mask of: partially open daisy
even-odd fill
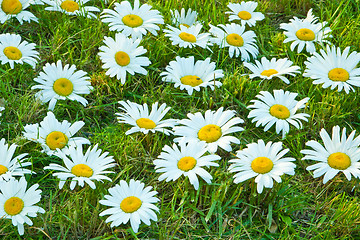
[[[243,182],[251,178],[255,177],[255,183],[257,183],[257,192],[261,194],[264,188],[273,188],[273,180],[279,183],[282,181],[281,178],[282,174],[294,175],[296,166],[293,162],[296,159],[288,157],[283,157],[290,149],[282,149],[282,142],[277,142],[275,143],[269,142],[265,145],[264,140],[257,140],[259,142],[247,144],[247,148],[238,151],[235,159],[230,160],[231,164],[229,168],[229,172],[235,172],[234,179],[234,183],[238,183]]]
[[[241,21],[241,25],[245,26],[247,23],[250,27],[255,26],[256,22],[256,21],[260,21],[264,19],[264,15],[260,12],[255,12],[256,7],[258,6],[258,2],[250,1],[246,2],[242,1],[241,3],[230,3],[227,5],[231,10],[231,12],[226,12],[226,14],[230,14],[229,19],[229,21],[234,21],[238,20]]]
[[[39,54],[35,49],[35,43],[29,43],[26,41],[21,41],[21,36],[16,34],[11,34],[8,33],[4,34],[0,34],[0,60],[2,65],[8,63],[13,70],[15,62],[17,64],[29,63],[28,64],[35,68]]]
[[[105,195],[105,200],[100,200],[99,203],[106,206],[109,206],[110,208],[104,211],[99,214],[100,216],[111,215],[106,219],[106,223],[111,222],[111,227],[115,227],[121,224],[125,224],[130,221],[131,226],[134,232],[137,233],[141,221],[149,226],[151,224],[150,220],[157,221],[157,216],[155,212],[160,210],[154,204],[160,201],[158,198],[154,197],[157,193],[156,191],[151,191],[152,187],[150,186],[144,188],[144,183],[130,179],[129,185],[123,180],[120,181],[120,183],[109,189],[110,195]]]
[[[332,90],[337,87],[339,92],[344,89],[347,94],[350,90],[355,91],[352,86],[360,87],[360,68],[356,67],[360,60],[360,54],[355,51],[349,54],[350,47],[346,47],[342,53],[341,49],[334,46],[331,47],[327,45],[325,51],[321,49],[320,51],[321,55],[316,52],[310,57],[305,61],[306,69],[303,75],[310,78],[314,79],[313,84],[323,84],[322,87],[325,88],[331,87]]]
[[[229,48],[229,56],[232,58],[234,55],[236,57],[241,56],[242,61],[249,61],[251,57],[255,58],[258,54],[258,48],[256,44],[256,39],[255,41],[256,36],[253,31],[245,31],[245,27],[237,24],[233,23],[224,25],[220,24],[219,27],[214,26],[210,25],[211,27],[209,31],[214,36],[210,41],[216,44],[221,48]]]
[[[112,77],[116,75],[117,79],[120,79],[122,84],[124,84],[126,80],[126,74],[129,73],[132,75],[139,73],[145,75],[148,73],[143,67],[145,66],[149,66],[151,63],[147,57],[141,56],[148,51],[141,46],[140,45],[140,39],[135,40],[128,38],[124,35],[120,33],[117,33],[114,39],[110,37],[105,37],[103,42],[107,45],[99,48],[100,52],[98,54],[101,60],[104,64],[102,67],[107,70],[106,75]]]
[[[119,104],[123,106],[118,108],[124,112],[120,113],[116,113],[119,123],[126,123],[134,126],[126,132],[127,135],[136,132],[141,132],[147,135],[149,131],[153,133],[157,131],[161,132],[167,135],[172,134],[172,131],[166,128],[173,128],[176,123],[176,119],[170,119],[162,120],[166,114],[171,108],[169,107],[166,108],[166,104],[164,102],[158,109],[158,102],[153,103],[151,108],[151,112],[149,113],[148,105],[145,103],[142,105],[128,101],[120,101]]]
[[[202,141],[206,142],[206,146],[208,151],[212,153],[216,152],[219,147],[229,152],[232,150],[231,146],[231,142],[236,144],[240,143],[239,139],[228,135],[229,134],[242,131],[244,128],[235,125],[243,123],[243,120],[238,117],[235,117],[235,111],[231,110],[227,110],[223,111],[223,106],[216,111],[207,110],[205,113],[205,118],[200,112],[194,113],[196,114],[188,113],[187,115],[189,119],[182,119],[177,122],[183,126],[178,126],[174,127],[174,135],[178,136],[180,137],[175,138],[173,142],[184,142],[188,143],[194,141]]]
[[[89,82],[90,77],[86,76],[87,73],[81,70],[76,71],[76,66],[67,64],[63,67],[60,59],[56,64],[54,63],[51,64],[47,63],[43,68],[43,72],[40,72],[39,76],[33,80],[41,85],[36,85],[31,88],[34,89],[42,89],[34,95],[44,103],[49,102],[49,110],[53,110],[56,104],[57,100],[65,100],[67,99],[80,102],[82,105],[86,106],[88,102],[85,98],[82,97],[78,94],[89,94],[93,88],[90,81]]]
[[[132,8],[130,2],[126,1],[122,1],[120,4],[116,2],[114,3],[115,7],[115,12],[114,10],[106,9],[102,12],[102,22],[109,23],[110,31],[114,31],[121,32],[125,35],[133,38],[137,38],[141,39],[148,31],[156,36],[159,29],[159,24],[164,24],[163,18],[158,10],[151,10],[151,6],[147,4],[140,5],[139,0],[135,0],[134,4],[134,8]]]
[[[31,226],[33,223],[29,217],[36,217],[38,213],[45,213],[45,210],[43,208],[33,205],[40,201],[41,197],[41,190],[36,188],[40,186],[37,184],[32,185],[28,190],[27,188],[27,183],[24,177],[21,177],[19,181],[15,179],[11,179],[8,181],[4,181],[0,182],[0,213],[1,219],[11,219],[14,226],[17,226],[19,234],[22,235],[24,234],[24,225],[25,223]]]
[[[244,66],[248,68],[249,70],[253,72],[253,73],[248,76],[252,79],[253,78],[259,77],[263,79],[268,80],[277,77],[287,84],[291,83],[290,82],[284,75],[290,75],[295,77],[296,73],[300,73],[300,67],[298,66],[290,66],[294,63],[286,58],[280,59],[273,58],[269,61],[267,58],[263,57],[262,56],[261,61],[255,60],[255,64],[244,62]]]
[[[201,29],[202,29],[202,25],[198,23],[189,27],[183,26],[185,25],[180,25],[179,28],[173,27],[169,25],[167,25],[168,29],[166,29],[162,30],[166,33],[165,36],[169,37],[172,42],[172,45],[179,45],[179,47],[190,48],[192,48],[198,46],[203,48],[207,48],[212,45],[209,41],[210,37],[210,33],[200,33]]]
[[[224,77],[222,69],[215,70],[216,66],[215,62],[210,62],[210,58],[208,58],[203,61],[201,60],[194,62],[194,57],[184,58],[177,56],[175,61],[171,61],[166,68],[166,72],[163,72],[159,75],[164,76],[162,79],[164,82],[168,82],[175,83],[174,88],[180,87],[181,90],[186,89],[189,95],[191,95],[195,89],[195,91],[200,91],[201,86],[205,88],[209,86],[213,91],[215,87],[219,87],[223,84],[219,81],[215,81],[215,79]]]
[[[31,21],[39,22],[38,21],[37,17],[30,12],[24,10],[30,6],[32,0],[0,0],[0,23],[5,23],[8,19],[12,18],[16,18],[22,25],[24,21],[30,22]]]
[[[172,18],[172,22],[176,27],[180,27],[178,26],[182,25],[186,27],[190,27],[191,26],[199,23],[200,22],[196,21],[197,17],[197,13],[196,11],[192,11],[190,7],[187,12],[186,12],[184,8],[182,8],[180,14],[178,10],[175,10],[174,12],[171,10],[170,10]]]
[[[47,4],[51,6],[50,7],[46,7],[45,10],[50,11],[57,11],[70,15],[84,16],[90,18],[97,18],[97,16],[92,12],[101,12],[99,11],[101,10],[96,7],[90,6],[85,6],[86,3],[90,1],[91,0],[42,0],[42,1]]]
[[[276,123],[276,133],[279,134],[282,130],[282,139],[289,131],[289,124],[295,125],[294,126],[299,129],[302,128],[302,124],[300,120],[307,121],[308,114],[304,113],[296,113],[298,109],[305,108],[305,105],[309,99],[308,97],[303,99],[299,101],[295,100],[295,99],[298,94],[287,91],[285,92],[282,90],[274,90],[274,95],[267,91],[261,91],[259,95],[255,96],[260,100],[250,100],[254,103],[247,108],[254,109],[249,112],[248,118],[255,118],[251,120],[256,123],[256,127],[260,126],[265,126],[263,131],[267,131]]]
[[[306,146],[310,147],[314,150],[305,149],[300,152],[305,155],[302,159],[304,160],[309,159],[319,162],[306,168],[308,170],[315,170],[313,173],[315,178],[324,175],[323,182],[325,184],[336,175],[340,172],[342,172],[350,182],[352,174],[356,178],[360,178],[360,147],[359,149],[360,141],[360,136],[354,138],[355,134],[355,129],[347,138],[346,133],[346,129],[345,127],[340,135],[340,126],[334,126],[332,130],[332,136],[331,138],[325,129],[321,129],[320,134],[323,144],[323,145],[316,141],[312,140],[307,142]]]
[[[43,151],[49,155],[55,154],[56,149],[60,149],[67,153],[68,153],[68,147],[73,146],[78,146],[82,144],[90,144],[89,140],[85,138],[81,137],[72,137],[86,124],[82,121],[78,121],[72,124],[65,120],[61,122],[57,120],[52,112],[48,112],[46,117],[40,122],[40,126],[38,123],[25,126],[23,134],[26,139],[42,144]]]

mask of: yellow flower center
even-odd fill
[[[183,23],[181,24],[179,24],[188,28],[191,27],[187,24]]]
[[[78,164],[74,166],[73,166],[71,170],[72,174],[73,174],[78,177],[86,177],[88,178],[92,176],[93,175],[93,171],[88,165],[84,164]]]
[[[77,10],[79,10],[79,4],[77,2],[70,0],[66,0],[62,2],[60,6],[62,9],[68,12],[73,12]]]
[[[327,160],[330,167],[335,168],[333,169],[343,170],[347,169],[351,164],[351,160],[350,160],[349,156],[341,152],[331,153]]]
[[[272,170],[273,166],[273,161],[266,157],[258,157],[254,159],[251,164],[251,167],[253,171],[260,174],[264,174],[269,172]]]
[[[140,118],[136,120],[136,124],[141,128],[150,129],[152,129],[156,127],[156,125],[154,121],[148,118]]]
[[[126,66],[130,63],[130,59],[129,55],[125,52],[121,51],[117,51],[119,52],[116,52],[115,56],[115,60],[118,65],[122,66]]]
[[[180,170],[184,171],[188,171],[194,168],[195,167],[197,162],[195,158],[191,157],[184,157],[182,158],[178,161],[177,166]]]
[[[239,34],[233,33],[228,35],[227,34],[226,40],[229,45],[240,47],[244,45],[244,43],[243,39]]]
[[[283,105],[277,104],[276,104],[272,106],[269,111],[271,115],[279,119],[286,119],[290,116],[290,112],[288,108]]]
[[[185,85],[188,85],[194,87],[199,85],[204,82],[202,80],[202,79],[197,76],[193,75],[189,75],[185,76],[181,78],[180,79],[181,83]]]
[[[348,80],[349,80],[349,72],[342,68],[335,68],[331,70],[330,70],[328,74],[329,79],[333,81],[340,81],[344,82]]]
[[[22,53],[18,48],[11,46],[4,48],[3,52],[8,59],[13,60],[17,60],[21,59],[22,55]]]
[[[73,83],[69,80],[65,78],[60,78],[56,80],[53,85],[53,89],[55,92],[56,93],[61,96],[69,96],[73,91]]]
[[[238,17],[243,20],[249,20],[251,18],[251,14],[247,11],[241,11],[238,13]]]
[[[54,131],[47,135],[47,136],[45,141],[48,147],[52,150],[54,150],[58,148],[61,149],[65,147],[68,142],[68,137],[63,133],[58,131]]]
[[[23,200],[17,197],[12,197],[5,201],[4,208],[4,210],[7,214],[12,216],[16,215],[20,213],[24,207],[24,203]]]
[[[298,39],[305,41],[311,41],[315,39],[315,34],[312,30],[305,28],[301,28],[303,29],[299,29],[296,33],[296,37],[297,35]]]
[[[216,141],[222,136],[222,132],[220,127],[216,125],[212,124],[210,124],[201,128],[198,133],[198,137],[201,141],[205,141],[208,143],[214,142]]]
[[[278,71],[274,69],[270,69],[268,70],[264,70],[261,74],[261,75],[269,77],[274,74],[278,73]]]
[[[7,14],[18,14],[22,9],[22,5],[20,1],[18,0],[3,0],[1,6],[2,10]]]
[[[196,37],[193,35],[189,33],[183,32],[179,34],[179,37],[183,40],[187,42],[192,42],[192,43],[196,42]]]
[[[143,23],[143,22],[142,18],[138,16],[133,14],[131,14],[124,16],[122,19],[122,21],[125,25],[133,28],[141,26]]]
[[[8,170],[8,168],[3,165],[0,165],[0,175],[1,175],[7,172]]]
[[[130,196],[122,200],[122,202],[120,204],[120,208],[126,213],[132,213],[136,211],[141,207],[142,203],[142,202],[139,198],[134,196]]]

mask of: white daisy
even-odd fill
[[[302,159],[309,159],[319,162],[306,168],[308,170],[315,170],[313,173],[315,178],[324,175],[323,182],[325,184],[336,175],[340,172],[343,172],[346,177],[350,182],[351,178],[351,173],[356,178],[360,178],[360,147],[359,149],[360,141],[360,136],[354,138],[355,134],[355,129],[347,138],[346,133],[346,129],[344,127],[340,137],[340,126],[334,126],[332,130],[332,135],[331,139],[325,129],[321,129],[320,133],[323,143],[323,145],[313,140],[306,142],[306,145],[312,148],[314,150],[302,150],[301,153],[305,155]]]
[[[159,24],[164,24],[163,18],[158,10],[151,10],[151,6],[147,4],[140,5],[139,0],[135,0],[134,4],[134,8],[132,8],[130,2],[126,1],[122,1],[120,4],[116,2],[114,3],[115,7],[115,12],[114,10],[106,9],[102,12],[102,22],[109,23],[110,31],[116,31],[121,32],[125,35],[133,38],[137,38],[141,39],[148,31],[156,36],[159,29]]]
[[[293,162],[296,159],[288,157],[282,158],[290,149],[286,149],[282,150],[282,142],[277,142],[275,143],[269,142],[265,145],[264,140],[257,140],[259,142],[247,144],[247,148],[237,151],[236,159],[229,160],[234,164],[230,164],[229,171],[237,173],[234,176],[234,183],[242,182],[254,177],[257,184],[257,192],[261,194],[264,188],[273,188],[273,180],[279,183],[281,182],[281,175],[285,174],[294,175],[296,166]]]
[[[36,217],[38,213],[45,213],[45,210],[43,208],[33,205],[40,201],[41,197],[41,190],[36,188],[40,186],[37,184],[32,185],[29,189],[26,190],[27,186],[27,183],[24,177],[21,177],[19,181],[15,179],[11,179],[8,181],[4,181],[0,182],[0,213],[1,219],[11,219],[14,226],[17,226],[19,234],[22,235],[24,234],[24,223],[32,226],[33,222],[31,221],[29,217]]]
[[[267,91],[261,91],[259,95],[255,96],[260,100],[250,100],[254,103],[247,108],[254,109],[249,112],[248,118],[255,118],[251,120],[256,123],[256,127],[260,126],[265,126],[264,131],[268,131],[272,127],[275,122],[276,126],[276,133],[279,134],[282,130],[282,139],[289,131],[289,123],[293,125],[298,129],[302,128],[302,124],[300,120],[307,121],[308,114],[304,113],[296,113],[297,110],[304,108],[309,99],[308,97],[303,99],[299,101],[295,100],[295,99],[298,94],[287,91],[285,92],[282,90],[274,90],[274,95]]]
[[[176,124],[176,119],[170,119],[162,120],[166,114],[171,108],[169,107],[166,108],[166,104],[164,102],[158,109],[158,102],[153,103],[151,111],[149,114],[148,106],[145,102],[142,106],[136,103],[131,102],[129,100],[125,101],[120,101],[121,107],[119,107],[124,113],[116,113],[119,123],[126,123],[134,126],[126,132],[127,135],[136,132],[141,132],[147,135],[149,131],[153,133],[157,131],[161,132],[167,135],[174,133],[166,128],[173,128]]]
[[[193,94],[193,90],[200,91],[200,86],[205,88],[209,86],[213,91],[215,87],[219,87],[223,84],[219,81],[215,81],[215,79],[222,78],[224,75],[222,69],[215,70],[216,66],[215,62],[210,62],[210,58],[207,58],[203,61],[201,60],[194,62],[194,57],[184,58],[177,56],[175,61],[171,61],[166,68],[166,72],[163,72],[159,75],[164,76],[162,79],[164,82],[168,82],[175,83],[174,88],[180,87],[181,90],[186,89],[189,95]]]
[[[270,61],[264,57],[262,57],[260,62],[257,60],[255,60],[256,64],[248,63],[245,62],[244,65],[246,67],[251,71],[254,72],[248,76],[252,79],[253,78],[259,77],[263,79],[268,80],[277,77],[287,84],[291,83],[290,82],[284,75],[290,75],[295,77],[296,73],[300,73],[300,67],[298,66],[290,66],[294,63],[286,58],[280,59],[272,58]]]
[[[42,144],[43,151],[49,155],[54,155],[56,148],[60,149],[66,153],[69,151],[69,147],[74,146],[78,146],[84,144],[90,144],[89,140],[85,138],[81,137],[72,137],[86,124],[82,121],[78,121],[72,124],[65,120],[61,122],[57,120],[52,112],[48,112],[46,117],[40,122],[40,126],[38,123],[25,126],[23,134],[26,139]]]
[[[352,85],[358,87],[360,86],[360,68],[356,67],[360,60],[360,54],[355,51],[349,54],[350,47],[346,47],[342,53],[340,48],[336,48],[335,46],[331,47],[327,45],[326,48],[326,53],[324,50],[320,50],[321,55],[316,52],[312,55],[314,56],[309,57],[305,63],[306,67],[305,71],[303,75],[310,78],[314,79],[313,84],[323,84],[322,87],[325,88],[331,87],[332,90],[337,87],[339,92],[344,89],[347,94],[350,90],[355,91]]]
[[[5,34],[0,34],[0,58],[1,64],[9,63],[11,68],[14,69],[14,63],[18,64],[29,63],[34,69],[37,63],[37,59],[39,59],[39,53],[35,49],[35,43],[29,43],[26,41],[21,41],[21,36],[16,34],[11,34],[7,33]]]
[[[211,27],[209,31],[214,37],[210,41],[216,44],[221,48],[229,47],[229,55],[232,59],[233,56],[237,57],[241,54],[241,61],[249,61],[251,57],[255,58],[259,53],[255,38],[257,37],[253,31],[245,31],[245,27],[237,24],[233,23],[224,25],[220,24],[219,27],[214,26],[210,25]]]
[[[90,1],[91,0],[42,0],[42,1],[47,4],[51,6],[50,7],[46,7],[45,10],[50,11],[57,11],[70,15],[84,16],[90,18],[97,18],[97,16],[93,13],[91,12],[100,12],[100,11],[97,7],[89,6],[85,6],[86,3]]]
[[[185,25],[183,26],[189,27],[196,24],[201,23],[197,21],[196,20],[198,15],[196,11],[192,11],[190,7],[187,12],[186,12],[184,8],[182,8],[180,14],[178,10],[175,10],[174,12],[171,10],[170,10],[172,18],[172,23],[177,27],[181,26],[179,25]]]
[[[63,67],[60,59],[56,64],[54,63],[51,64],[47,63],[43,68],[43,72],[40,72],[39,76],[33,80],[41,84],[39,85],[35,85],[30,89],[42,89],[34,95],[44,103],[49,102],[49,110],[53,110],[56,104],[57,100],[65,100],[67,99],[80,102],[82,105],[86,106],[88,102],[87,100],[79,95],[77,94],[89,94],[93,88],[90,81],[87,80],[91,78],[85,75],[88,74],[81,70],[76,71],[76,66],[67,64]]]
[[[179,28],[173,27],[169,25],[166,26],[170,29],[166,29],[162,30],[166,33],[165,36],[169,37],[172,42],[172,45],[179,45],[179,47],[190,48],[198,46],[203,48],[207,48],[212,45],[209,41],[210,39],[210,34],[208,33],[200,33],[202,26],[201,24],[197,24],[189,27],[183,26],[185,25],[180,25]]]
[[[147,71],[142,67],[151,65],[151,63],[147,57],[139,55],[143,55],[148,51],[141,46],[140,45],[140,39],[135,40],[127,38],[126,36],[120,33],[117,33],[114,39],[110,37],[105,37],[104,42],[107,46],[102,46],[98,49],[102,52],[97,53],[104,64],[102,67],[107,70],[106,75],[112,77],[116,75],[117,79],[120,79],[122,84],[124,84],[126,80],[126,76],[127,72],[134,76],[135,73],[139,73],[143,75],[147,75]]]
[[[227,136],[229,134],[242,131],[244,129],[235,125],[245,122],[238,117],[234,117],[236,112],[232,110],[223,111],[223,106],[216,111],[207,110],[205,113],[205,118],[200,112],[194,113],[196,114],[188,113],[187,115],[189,119],[182,119],[177,122],[183,126],[178,126],[174,127],[174,135],[179,136],[179,137],[174,139],[174,142],[181,142],[202,141],[206,142],[207,147],[208,151],[212,153],[216,152],[218,147],[230,152],[232,149],[230,145],[231,142],[238,144],[240,143],[239,139],[238,139],[233,136]]]
[[[25,9],[29,7],[31,3],[31,0],[0,0],[0,23],[5,23],[8,19],[12,18],[16,18],[22,25],[24,21],[28,22],[33,21],[38,22],[38,21],[37,17],[30,12],[29,11],[25,11]]]
[[[251,1],[246,2],[242,1],[239,5],[239,3],[230,3],[227,5],[231,10],[231,12],[226,12],[226,14],[230,14],[229,19],[229,21],[234,21],[239,20],[241,21],[241,25],[245,26],[247,23],[250,27],[255,26],[256,22],[256,21],[260,21],[264,19],[264,15],[260,12],[254,12],[259,3]]]

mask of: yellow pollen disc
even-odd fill
[[[152,129],[156,127],[156,125],[154,121],[148,118],[140,118],[136,120],[136,124],[141,128],[150,129]]]
[[[273,166],[273,161],[266,157],[258,157],[254,159],[251,164],[251,167],[253,171],[260,174],[264,174],[269,172],[272,170]]]
[[[349,80],[349,72],[342,68],[335,68],[331,70],[330,70],[328,74],[329,79],[333,81],[340,81],[344,82],[348,80]]]
[[[54,150],[58,148],[61,149],[65,147],[68,142],[68,137],[63,133],[58,131],[54,131],[47,135],[46,140],[45,140],[48,147],[52,150]]]
[[[188,85],[194,87],[199,85],[204,82],[202,80],[202,79],[197,76],[193,75],[189,75],[185,76],[181,78],[180,79],[181,83],[185,85]]]
[[[79,4],[77,2],[69,0],[66,0],[62,2],[60,6],[62,9],[68,12],[73,12],[77,10],[79,10]]]
[[[216,125],[212,124],[210,124],[201,128],[198,133],[198,137],[201,141],[205,141],[208,143],[214,142],[216,141],[222,136],[222,132],[220,127]]]
[[[53,89],[55,92],[56,93],[61,96],[66,96],[70,95],[73,91],[73,83],[69,80],[65,78],[60,78],[56,80],[53,85]]]
[[[283,105],[277,104],[276,104],[272,106],[269,111],[271,115],[279,119],[286,119],[290,116],[290,112],[288,108]]]
[[[274,69],[270,69],[268,70],[264,70],[261,74],[261,75],[269,77],[274,74],[278,73],[278,71]]]
[[[88,165],[84,164],[78,164],[74,166],[73,166],[71,170],[72,174],[73,174],[78,177],[86,177],[88,178],[92,176],[93,175],[93,171]]]
[[[297,38],[304,41],[311,41],[315,39],[315,34],[312,30],[305,28],[301,28],[303,29],[299,29],[296,33]]]
[[[0,165],[0,175],[1,175],[7,172],[8,170],[8,168],[3,165]]]
[[[133,14],[131,14],[124,16],[122,19],[122,21],[125,25],[133,28],[141,26],[143,23],[143,22],[142,18],[138,16]]]
[[[4,205],[4,210],[8,215],[12,215],[12,216],[16,215],[20,213],[24,207],[24,203],[23,200],[17,197],[12,197],[7,200],[6,201]]]
[[[229,45],[240,47],[244,45],[244,43],[243,39],[239,34],[233,33],[228,35],[227,34],[226,40]]]
[[[197,162],[195,158],[191,157],[184,157],[182,158],[178,161],[177,166],[180,170],[184,171],[188,171],[194,168],[195,167]]]
[[[251,18],[251,14],[247,11],[241,11],[238,13],[238,17],[243,20],[249,20]]]
[[[1,6],[2,10],[7,14],[18,14],[22,9],[22,5],[20,1],[18,0],[3,0]]]
[[[187,42],[192,42],[192,43],[196,42],[196,37],[194,35],[184,32],[183,32],[179,34],[179,37],[183,40]]]
[[[187,24],[183,23],[181,24],[179,24],[188,28],[191,27]]]
[[[126,213],[132,213],[136,211],[141,207],[142,203],[142,202],[139,198],[134,196],[130,196],[122,200],[122,202],[120,204],[120,208]]]
[[[129,55],[125,52],[121,51],[117,51],[119,52],[116,52],[115,56],[115,60],[118,65],[122,66],[126,66],[130,63],[130,59]]]
[[[22,53],[18,48],[11,46],[4,48],[3,52],[8,59],[13,60],[17,60],[21,59],[22,55]]]
[[[341,152],[331,153],[327,160],[330,167],[335,168],[333,169],[343,170],[347,169],[351,164],[351,160],[350,160],[349,156]]]

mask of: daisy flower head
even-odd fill
[[[98,54],[101,60],[104,64],[101,68],[108,69],[106,74],[113,78],[116,74],[117,79],[121,79],[121,84],[124,84],[126,80],[126,74],[129,73],[132,75],[138,73],[146,76],[147,72],[143,67],[148,66],[152,63],[150,61],[146,56],[140,56],[144,54],[148,51],[141,46],[140,45],[140,39],[135,40],[128,38],[124,35],[120,33],[117,33],[114,39],[110,37],[105,37],[104,42],[106,45],[99,48],[100,52]]]
[[[245,27],[237,24],[233,23],[224,25],[220,24],[219,27],[214,26],[210,25],[211,27],[209,31],[214,37],[209,40],[216,44],[221,48],[229,48],[229,55],[232,59],[233,56],[237,57],[240,55],[242,61],[250,61],[251,57],[255,58],[259,53],[255,38],[257,37],[253,31],[245,31]]]
[[[91,0],[42,0],[42,1],[50,6],[45,8],[45,10],[50,11],[57,11],[70,15],[84,16],[90,18],[97,18],[97,16],[92,12],[100,12],[100,11],[97,7],[91,6],[85,6],[86,3],[90,1]]]
[[[51,64],[47,63],[43,68],[43,72],[40,72],[39,76],[33,80],[40,85],[35,85],[30,89],[42,89],[34,95],[42,102],[45,103],[49,102],[48,110],[53,110],[56,104],[57,100],[65,100],[67,99],[80,102],[84,106],[86,106],[88,102],[85,98],[82,97],[78,94],[89,94],[93,88],[89,80],[87,80],[91,78],[87,76],[86,77],[87,73],[81,70],[76,71],[76,66],[67,64],[63,68],[61,60],[58,60],[56,64],[54,63]]]
[[[193,91],[200,91],[201,86],[205,88],[209,86],[213,91],[215,87],[219,87],[223,84],[219,81],[215,81],[215,79],[222,78],[224,75],[222,69],[215,70],[216,66],[215,62],[210,62],[210,58],[206,58],[205,61],[201,60],[194,62],[194,57],[184,58],[177,56],[174,62],[172,60],[166,68],[166,71],[161,73],[160,75],[165,77],[161,78],[164,82],[168,82],[175,83],[174,88],[180,87],[181,90],[186,89],[189,95],[192,95]]]
[[[141,39],[148,31],[157,37],[157,31],[160,29],[158,25],[160,24],[164,24],[163,18],[158,10],[151,10],[151,6],[147,4],[140,5],[139,0],[135,0],[133,9],[129,1],[122,1],[120,4],[115,2],[115,10],[105,9],[102,13],[102,22],[109,23],[110,31],[114,31],[121,32],[126,36],[130,36],[135,39],[137,38]]]
[[[84,144],[90,144],[90,141],[88,139],[81,137],[74,137],[75,134],[86,124],[82,121],[78,121],[72,124],[66,120],[59,122],[55,116],[52,112],[48,112],[46,117],[39,123],[33,124],[29,124],[24,127],[24,137],[29,140],[39,143],[42,147],[44,152],[50,156],[55,153],[56,149],[60,149],[66,153],[69,151],[69,147],[74,146],[78,146]]]
[[[158,193],[155,191],[151,191],[152,187],[150,186],[144,188],[145,184],[139,181],[131,179],[129,184],[121,179],[120,183],[109,189],[110,195],[105,195],[105,200],[100,200],[99,203],[106,206],[109,206],[110,208],[100,213],[99,216],[111,215],[106,219],[106,223],[111,222],[111,227],[115,227],[121,224],[125,224],[130,221],[131,226],[134,232],[137,234],[140,223],[143,222],[148,226],[151,224],[150,220],[157,221],[157,216],[155,212],[159,212],[159,208],[154,205],[156,203],[160,200],[154,196]]]
[[[167,25],[168,29],[166,29],[162,30],[166,33],[165,36],[169,37],[172,42],[172,45],[179,45],[179,47],[190,48],[192,48],[198,46],[202,48],[207,48],[212,45],[209,41],[210,39],[210,34],[208,33],[200,33],[202,26],[200,23],[187,27],[183,25],[180,25],[179,28],[173,27],[169,25]]]
[[[241,25],[245,26],[247,23],[249,27],[255,26],[257,21],[260,21],[264,19],[264,15],[260,12],[255,12],[256,7],[258,6],[258,2],[250,1],[246,2],[242,1],[241,3],[230,3],[227,5],[229,9],[230,8],[231,12],[226,12],[226,14],[230,14],[229,19],[229,21],[235,21],[239,20],[241,21]]]
[[[229,161],[232,163],[229,168],[229,172],[235,172],[234,179],[234,183],[243,182],[251,178],[255,177],[255,183],[257,183],[257,192],[261,194],[264,188],[273,188],[273,180],[279,183],[283,180],[280,179],[283,174],[294,175],[296,166],[293,162],[296,159],[284,156],[290,149],[282,149],[282,142],[274,142],[276,143],[269,142],[265,145],[264,140],[258,140],[258,142],[248,144],[246,148],[238,151],[235,159]]]
[[[15,179],[11,179],[8,181],[4,181],[0,182],[0,215],[2,219],[11,219],[14,226],[17,226],[19,235],[24,235],[24,222],[31,226],[33,223],[29,217],[36,217],[38,213],[45,213],[45,210],[43,208],[33,205],[40,201],[41,197],[41,191],[38,184],[33,185],[27,189],[27,183],[24,177],[21,177],[19,181]]]
[[[309,98],[305,98],[299,101],[295,100],[295,99],[298,94],[287,91],[285,92],[282,90],[274,90],[274,95],[267,91],[261,91],[259,95],[255,96],[260,100],[250,100],[254,104],[247,107],[251,110],[247,118],[253,118],[251,122],[256,122],[256,127],[260,126],[265,126],[264,129],[265,132],[269,130],[275,123],[276,127],[276,133],[278,134],[282,131],[282,138],[285,138],[285,136],[289,131],[289,124],[291,124],[298,129],[302,128],[301,120],[308,122],[307,118],[309,115],[305,113],[296,113],[298,109],[305,108],[305,104],[308,102]]]
[[[124,134],[128,135],[137,132],[141,132],[147,134],[150,132],[155,133],[156,131],[161,132],[167,135],[174,133],[166,128],[173,128],[176,124],[176,119],[170,119],[162,120],[166,114],[171,108],[169,107],[166,108],[166,104],[164,103],[158,108],[158,102],[153,103],[151,108],[151,112],[149,113],[148,105],[145,103],[142,105],[135,103],[128,101],[120,101],[119,104],[122,105],[118,108],[124,112],[120,113],[114,113],[118,116],[117,118],[119,123],[126,123],[134,126]]]
[[[25,9],[29,7],[31,3],[31,0],[0,0],[0,23],[5,23],[8,19],[12,18],[16,18],[22,25],[24,21],[28,22],[33,21],[38,22],[38,21],[37,17],[30,12],[29,11],[25,11]]]
[[[360,68],[356,67],[360,60],[360,54],[355,51],[349,54],[350,47],[346,47],[342,53],[341,49],[334,46],[331,47],[327,45],[326,48],[326,52],[322,49],[320,50],[320,54],[316,52],[310,57],[309,57],[305,63],[306,67],[305,71],[303,75],[310,78],[314,79],[313,84],[323,84],[322,87],[325,88],[331,87],[331,91],[337,87],[339,92],[343,90],[348,94],[350,90],[355,91],[352,86],[360,87]]]
[[[342,172],[350,182],[352,174],[356,178],[360,178],[360,147],[359,149],[360,141],[360,136],[354,138],[355,134],[355,130],[347,137],[345,127],[340,134],[340,126],[334,126],[332,130],[332,136],[331,138],[325,129],[321,129],[320,134],[323,144],[323,145],[316,141],[312,140],[307,142],[306,146],[310,147],[314,150],[305,149],[300,152],[305,155],[302,159],[304,160],[309,159],[319,162],[307,167],[306,170],[315,170],[313,173],[315,178],[324,175],[323,182],[325,184],[336,175],[340,172]]]
[[[191,26],[199,23],[200,22],[196,21],[198,15],[196,11],[192,11],[190,7],[186,13],[186,11],[183,7],[180,12],[180,14],[178,10],[175,10],[174,12],[171,10],[170,10],[172,18],[172,22],[176,27],[180,27],[178,26],[182,25],[186,27],[190,27]]]
[[[9,63],[13,70],[15,62],[17,64],[29,63],[27,64],[31,65],[34,69],[37,63],[37,59],[39,59],[39,53],[35,49],[35,43],[29,43],[26,41],[21,41],[21,36],[16,34],[11,34],[7,33],[5,34],[0,34],[0,58],[1,64]]]
[[[207,110],[204,116],[199,112],[194,114],[190,113],[187,115],[189,119],[183,119],[178,121],[179,126],[174,127],[174,135],[178,136],[180,137],[175,138],[173,142],[183,142],[188,143],[194,141],[198,142],[205,141],[207,150],[211,153],[215,153],[219,147],[229,152],[232,150],[230,143],[240,144],[240,140],[227,134],[243,131],[243,128],[235,125],[243,123],[244,121],[238,117],[234,117],[236,112],[232,110],[227,110],[223,111],[223,106],[216,111]]]

